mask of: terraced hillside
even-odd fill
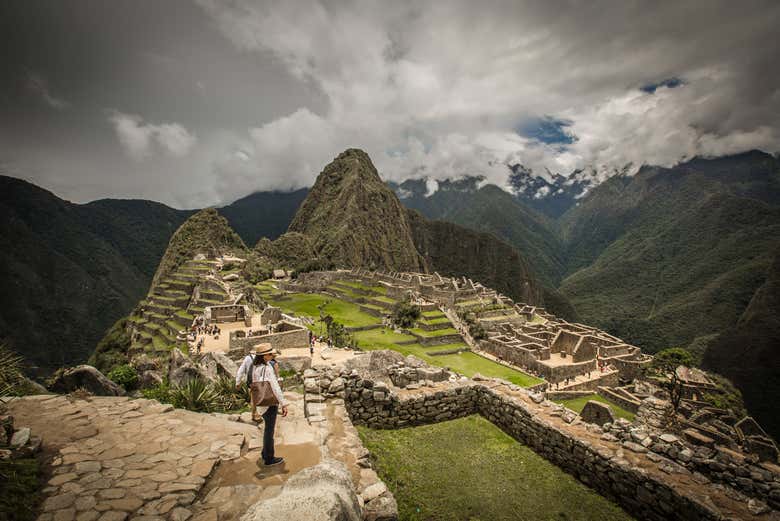
[[[479,373],[485,376],[503,378],[515,384],[528,387],[542,382],[538,378],[494,362],[472,352],[450,320],[440,309],[433,307],[425,309],[413,328],[397,331],[385,326],[383,320],[398,302],[401,296],[389,296],[386,286],[378,285],[368,285],[357,281],[337,280],[329,284],[324,292],[312,293],[294,293],[282,291],[270,280],[254,286],[267,302],[289,313],[311,318],[312,322],[309,327],[317,334],[323,334],[325,328],[319,316],[329,315],[351,332],[358,348],[364,350],[392,349],[406,355],[413,355],[434,366],[447,367],[451,370],[469,376]]]
[[[180,333],[189,329],[195,316],[204,312],[205,306],[231,303],[233,299],[228,285],[220,281],[216,275],[218,263],[208,260],[191,260],[186,262],[153,286],[147,298],[141,301],[127,320],[132,328],[130,355],[144,352],[152,356],[163,356],[176,346],[186,351],[187,346]]]

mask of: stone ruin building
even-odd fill
[[[374,272],[362,269],[347,271],[303,273],[296,282],[287,284],[288,288],[315,290],[325,288],[333,279],[345,279],[386,286],[388,295],[398,298],[410,297],[425,310],[440,307],[450,312],[450,317],[454,319],[470,314],[486,331],[488,339],[472,342],[472,349],[544,378],[555,390],[582,391],[594,391],[599,387],[612,387],[631,382],[653,359],[638,348],[594,327],[568,322],[549,313],[544,308],[514,302],[509,298],[468,278],[452,278],[434,274],[384,272]]]

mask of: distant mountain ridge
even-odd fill
[[[358,266],[393,271],[439,271],[444,274],[470,277],[526,302],[539,305],[543,303],[545,293],[520,252],[491,234],[471,230],[455,224],[429,220],[403,207],[395,193],[382,181],[367,154],[361,150],[351,149],[341,154],[323,170],[290,224],[287,234],[296,233],[307,236],[318,257],[340,267]]]
[[[536,208],[526,200],[476,177],[438,182],[438,189],[431,194],[425,179],[408,180],[399,185],[389,183],[407,209],[393,203],[382,183],[372,178],[371,188],[406,225],[401,242],[413,246],[420,266],[449,275],[464,273],[521,300],[539,299],[562,315],[575,316],[651,351],[681,344],[703,358],[708,367],[733,377],[745,394],[748,406],[756,406],[754,377],[780,379],[776,357],[758,330],[767,327],[770,307],[768,277],[780,239],[780,160],[760,151],[709,159],[697,158],[671,168],[643,167],[634,175],[615,174],[591,189],[557,218]],[[194,213],[147,201],[102,200],[78,206],[19,179],[0,177],[2,225],[0,234],[0,289],[7,297],[0,309],[0,338],[38,364],[56,366],[84,360],[104,331],[145,294],[173,232]],[[309,189],[286,193],[259,192],[219,209],[247,246],[266,236],[269,241],[288,235],[275,251],[294,264],[311,255],[313,243],[286,231]],[[351,205],[334,196],[326,229],[335,232],[331,237],[347,237],[346,227],[338,228],[339,208]],[[313,210],[303,221],[306,234],[316,230],[320,214]],[[751,335],[760,351],[742,353],[739,342]],[[367,211],[373,203],[352,204]],[[319,246],[316,255],[328,250]]]

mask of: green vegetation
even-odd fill
[[[543,380],[500,364],[471,352],[462,352],[464,353],[432,357],[437,362],[433,365],[447,366],[452,370],[470,377],[477,373],[487,377],[501,378],[522,387],[529,387],[543,382]]]
[[[673,371],[680,365],[688,367],[692,367],[694,358],[690,352],[682,348],[668,348],[656,353],[651,365],[651,369],[664,373],[669,373]]]
[[[468,345],[461,343],[449,344],[426,347],[417,343],[401,345],[397,342],[406,342],[416,340],[411,336],[383,328],[357,332],[354,335],[360,348],[366,350],[390,349],[395,350],[405,355],[412,355],[424,360],[432,366],[445,367],[469,377],[477,373],[487,377],[501,378],[523,387],[530,387],[543,381],[527,374],[502,365],[468,351]],[[451,349],[463,348],[465,352],[454,354],[438,356],[431,356],[431,352],[451,350]]]
[[[419,328],[413,328],[409,329],[410,332],[425,338],[433,338],[443,336],[459,334],[457,330],[451,327],[448,328],[441,329],[435,330],[426,330]]]
[[[237,390],[233,378],[223,377],[214,382],[207,382],[200,378],[191,379],[180,386],[171,387],[167,380],[155,387],[141,390],[145,398],[171,404],[175,407],[198,412],[231,412],[243,410],[248,406],[249,400],[248,390],[243,386]]]
[[[415,194],[402,200],[406,206],[419,211],[429,219],[443,220],[483,232],[493,234],[521,252],[532,268],[536,277],[546,284],[555,287],[563,277],[565,270],[564,259],[562,255],[563,245],[552,221],[526,206],[510,194],[491,184],[477,188],[476,177],[459,181],[440,181],[440,189],[431,195],[427,194],[427,188],[420,186],[421,191],[413,189],[412,182],[403,184],[407,192]],[[487,279],[475,278],[481,282],[487,283]]]
[[[564,400],[556,400],[556,402],[579,414],[582,410],[588,401],[597,401],[609,405],[612,410],[615,417],[623,418],[631,422],[634,420],[635,414],[627,410],[597,394],[590,395]]]
[[[231,229],[226,219],[219,214],[215,208],[207,208],[198,212],[189,218],[174,233],[162,258],[152,281],[152,288],[185,262],[192,259],[196,254],[202,254],[213,257],[226,252],[230,252],[237,255],[246,253],[247,249],[240,237]],[[184,274],[179,274],[175,276],[184,279],[195,277],[189,277]]]
[[[44,484],[44,477],[38,462],[35,458],[22,458],[20,459],[0,459],[0,519],[11,521],[32,521],[36,519],[38,506],[41,500],[41,490]]]
[[[409,328],[413,326],[416,321],[420,319],[421,315],[421,311],[420,307],[409,302],[398,302],[393,308],[391,316],[392,321],[398,328]]]
[[[105,334],[98,344],[88,362],[106,375],[115,367],[127,363],[127,353],[130,346],[130,338],[127,331],[128,323],[128,319],[124,318],[115,322]],[[130,317],[134,319],[138,317]]]
[[[138,374],[136,370],[133,366],[126,364],[115,367],[106,376],[115,383],[122,386],[125,390],[130,391],[134,390],[137,386],[138,382]]]
[[[520,302],[540,302],[543,288],[533,274],[527,261],[516,249],[489,233],[474,231],[452,223],[441,221],[430,221],[415,211],[409,209],[408,216],[414,242],[420,250],[426,252],[426,260],[430,268],[445,276],[466,276],[498,291]],[[548,305],[551,312],[559,311]],[[480,251],[481,255],[473,255],[474,251]],[[564,312],[559,315],[566,318],[567,314]]]
[[[293,293],[287,295],[282,299],[268,299],[271,304],[293,312],[298,315],[306,316],[318,320],[320,316],[320,306],[325,305],[325,312],[339,322],[349,327],[360,327],[378,323],[377,317],[361,312],[358,305],[339,299],[321,294]]]
[[[467,520],[591,520],[595,519],[607,521],[632,519],[624,511],[479,416],[469,417],[425,426],[393,430],[375,430],[364,427],[357,427],[361,438],[375,460],[377,471],[397,498],[400,518],[408,521]],[[485,479],[488,471],[491,479]]]
[[[287,232],[297,232],[308,237],[318,257],[330,261],[339,266],[362,266],[373,269],[402,270],[419,271],[423,263],[412,239],[404,208],[393,192],[384,184],[367,154],[361,150],[351,149],[342,153],[332,162],[325,167],[296,213]]]

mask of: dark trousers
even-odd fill
[[[278,406],[274,405],[275,406],[269,406],[266,412],[262,415],[264,420],[264,425],[263,446],[261,454],[264,463],[270,463],[274,458],[274,435],[275,427],[278,411]]]

